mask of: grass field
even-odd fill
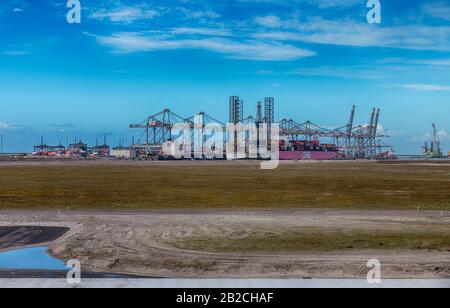
[[[433,250],[450,252],[449,232],[365,232],[361,231],[359,232],[334,232],[330,233],[318,232],[314,233],[308,232],[264,233],[255,233],[243,238],[236,239],[220,236],[204,236],[196,238],[191,238],[171,244],[178,248],[199,251],[235,253],[243,252],[250,253],[284,253],[307,252],[326,252],[341,251],[373,249],[384,250]]]
[[[197,163],[178,164],[164,163],[107,163],[92,164],[68,163],[60,164],[0,165],[0,209],[93,209],[133,209],[137,210],[170,209],[296,209],[304,208],[355,209],[377,210],[381,209],[414,210],[418,207],[422,209],[450,210],[450,164],[434,165],[407,164],[357,163],[289,164],[272,171],[260,171],[257,164],[221,163],[217,165]]]

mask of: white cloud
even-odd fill
[[[262,61],[285,61],[296,60],[300,58],[314,56],[314,52],[290,45],[279,43],[267,43],[256,41],[248,41],[240,42],[228,39],[213,37],[198,39],[189,38],[169,37],[166,35],[159,35],[140,33],[124,32],[106,36],[87,34],[95,37],[98,43],[104,46],[111,48],[113,53],[120,54],[127,54],[141,52],[148,52],[166,50],[189,49],[199,49],[222,54],[229,58],[236,59]]]
[[[413,143],[422,143],[431,139],[431,134],[429,133],[427,133],[421,136],[413,136],[409,138],[409,141]]]
[[[260,39],[269,39],[283,41],[297,41],[309,43],[361,47],[385,47],[407,49],[450,51],[450,27],[435,27],[422,25],[400,26],[385,27],[381,25],[376,26],[365,23],[357,22],[349,20],[326,20],[320,17],[315,17],[303,22],[291,23],[290,29],[283,31],[267,31],[255,33],[253,36]]]
[[[280,18],[277,16],[265,16],[263,17],[256,17],[255,20],[256,23],[261,26],[269,28],[279,28],[282,26],[282,22]]]
[[[89,18],[99,20],[109,20],[113,22],[133,23],[133,22],[145,20],[149,20],[159,16],[159,12],[157,10],[138,7],[128,7],[124,6],[124,7],[117,8],[112,10],[104,9],[100,9],[90,14]]]
[[[434,69],[436,69],[435,65],[436,66],[442,66],[443,68],[446,66],[450,66],[450,59],[448,58],[414,58],[394,57],[390,57],[382,59],[376,61],[381,65],[389,64],[400,65],[416,66],[419,67],[425,66],[429,66]]]
[[[4,51],[0,53],[7,56],[23,56],[28,55],[31,53],[28,51],[23,51],[15,50],[17,51],[11,50],[13,51]]]
[[[213,36],[232,36],[232,32],[228,29],[206,28],[197,28],[185,27],[181,27],[179,28],[175,28],[171,29],[171,33],[175,35],[194,35]]]
[[[360,65],[356,65],[352,66],[345,67],[333,66],[326,66],[306,68],[298,68],[291,71],[287,74],[294,75],[314,77],[333,77],[349,79],[364,79],[373,80],[378,79],[389,78],[390,76],[389,72],[383,69],[386,67],[375,67]]]
[[[425,60],[417,61],[414,63],[427,65],[440,66],[450,66],[450,59],[437,59],[435,60]]]
[[[190,14],[189,12],[188,17],[195,18],[206,18],[215,19],[220,17],[221,16],[217,13],[211,10],[208,10],[204,11],[190,11]]]
[[[221,17],[221,15],[216,12],[212,10],[206,9],[208,10],[193,10],[185,8],[180,6],[175,9],[180,12],[184,15],[184,18],[191,19],[216,19]]]
[[[5,132],[12,133],[20,133],[24,131],[24,128],[20,126],[7,123],[8,122],[0,121],[0,130]]]
[[[445,86],[429,84],[404,84],[400,85],[394,85],[394,87],[402,88],[407,89],[421,91],[429,91],[431,92],[436,91],[440,92],[444,91],[446,92],[450,92],[450,86]]]
[[[361,0],[238,0],[239,2],[248,3],[257,3],[276,4],[282,6],[297,7],[301,3],[306,3],[313,6],[317,7],[321,9],[338,8],[344,8],[353,6],[359,4],[361,4]],[[363,2],[364,7],[366,2]]]
[[[438,135],[440,139],[445,140],[443,139],[448,139],[450,137],[449,133],[448,133],[444,130],[442,130],[438,132]]]
[[[425,5],[424,6],[422,10],[425,15],[438,19],[441,19],[446,21],[450,21],[450,6],[449,4],[444,2],[437,3],[433,2],[435,3],[429,3]]]
[[[23,9],[19,8],[15,8],[14,7],[13,12],[23,12]]]
[[[420,136],[414,136],[409,139],[411,143],[412,142],[414,143],[423,142],[430,142],[434,140],[434,137],[432,133],[430,132],[428,132]],[[444,130],[440,130],[442,131],[438,131],[439,140],[443,142],[450,141],[450,133]]]
[[[342,7],[340,8],[346,7],[350,7],[359,4],[363,3],[362,2],[361,0],[316,0],[312,1],[308,1],[311,2],[317,3],[318,7],[324,9],[338,7]]]

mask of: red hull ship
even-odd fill
[[[287,141],[283,140],[280,143],[280,160],[333,160],[338,158],[338,150],[335,144],[321,144],[319,140],[308,141],[298,140],[291,140]]]

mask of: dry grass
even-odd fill
[[[385,250],[424,250],[445,251],[450,252],[450,233],[434,232],[427,232],[423,233],[417,232],[408,233],[402,232],[332,232],[328,233],[320,232],[315,232],[257,233],[251,234],[243,238],[235,239],[222,236],[207,236],[188,238],[171,244],[178,248],[199,251],[235,253],[284,253],[307,252],[326,252],[360,250],[372,249]]]
[[[0,165],[0,209],[93,209],[125,209],[142,210],[165,209],[287,209],[314,208],[379,210],[384,209],[413,210],[419,207],[423,209],[450,210],[450,165],[366,164],[350,163],[302,164],[282,165],[279,169],[272,171],[260,171],[257,165],[232,163],[215,165],[209,164],[113,164],[80,164],[66,163],[54,165],[20,165],[14,166]]]

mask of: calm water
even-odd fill
[[[21,249],[0,253],[0,269],[14,269],[21,270],[25,269],[32,270],[30,269],[39,270],[63,270],[67,269],[63,261],[61,261],[50,256],[46,253],[47,247],[37,247],[35,248]]]

